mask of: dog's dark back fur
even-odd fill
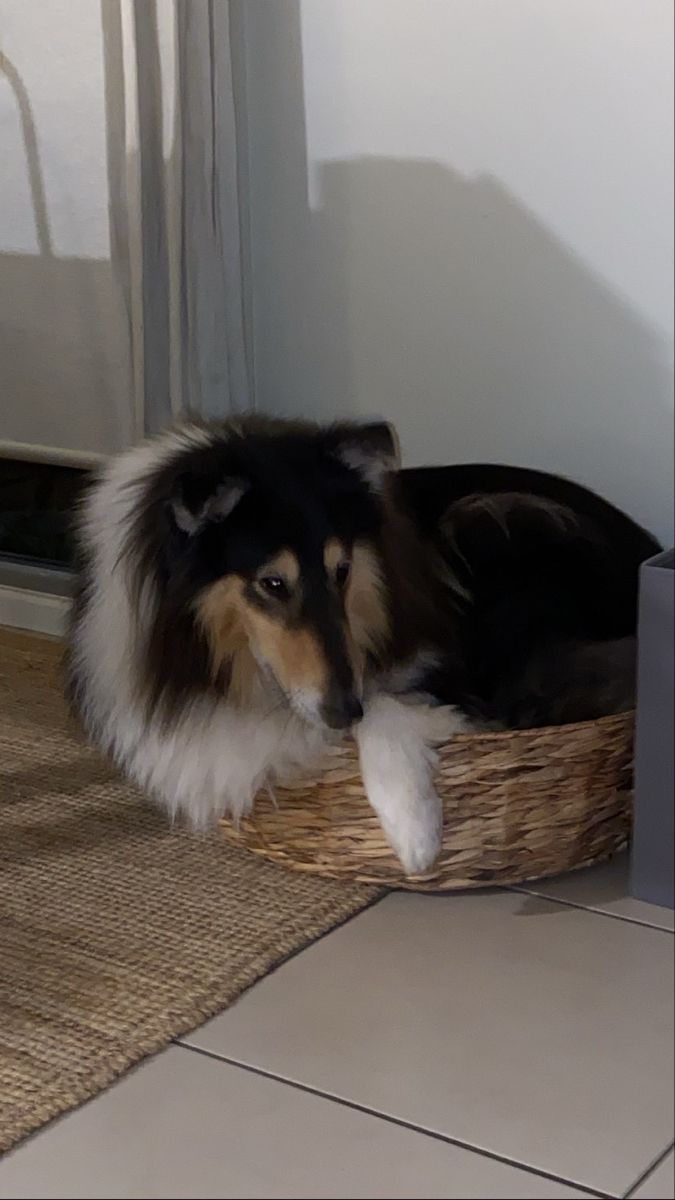
[[[631,706],[634,688],[634,638],[636,627],[639,564],[658,550],[658,543],[631,519],[591,491],[568,480],[540,472],[497,465],[480,464],[402,471],[395,482],[400,501],[412,514],[420,532],[444,558],[465,590],[466,600],[456,620],[464,670],[459,678],[443,664],[425,682],[437,698],[458,702],[481,716],[515,727],[585,719]]]
[[[632,704],[638,566],[657,546],[636,524],[582,487],[542,474],[486,465],[398,472],[395,435],[385,424],[328,427],[248,417],[204,426],[190,422],[110,459],[83,505],[78,532],[82,557],[80,587],[73,613],[68,670],[71,695],[89,736],[138,784],[175,816],[182,814],[200,828],[227,812],[236,820],[249,810],[260,787],[314,770],[339,731],[355,728],[367,793],[408,873],[428,869],[438,848],[440,805],[430,804],[431,760],[428,744],[466,725],[459,714],[400,699],[402,691],[448,703],[499,725],[526,726],[600,716]]]
[[[147,711],[170,723],[193,696],[241,693],[255,668],[243,631],[257,615],[268,624],[272,613],[288,645],[272,649],[286,660],[318,646],[326,679],[324,707],[346,720],[358,672],[377,673],[432,653],[436,664],[415,682],[436,698],[502,724],[518,726],[587,718],[631,704],[639,563],[659,549],[655,540],[616,508],[582,486],[542,472],[485,464],[413,469],[386,474],[396,455],[392,433],[386,425],[320,427],[253,417],[221,427],[208,426],[208,435],[151,456],[148,477],[131,470],[122,554],[135,587],[132,608],[150,615],[136,673]],[[289,550],[302,579],[297,604],[275,614],[259,591],[259,568]],[[74,644],[93,592],[92,545],[109,530],[105,513],[98,513],[88,535],[74,617]],[[326,548],[336,541],[352,556],[350,586],[342,596],[325,564]],[[74,658],[69,677],[76,704],[82,709],[87,677]],[[370,460],[386,466],[375,488],[362,469]],[[119,498],[125,484],[98,491]],[[360,610],[349,613],[350,602],[358,589]],[[105,587],[99,567],[95,588]],[[235,579],[236,595],[223,584]]]

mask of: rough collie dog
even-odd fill
[[[237,818],[248,810],[258,789],[310,768],[332,740],[354,729],[369,799],[407,873],[428,870],[440,848],[441,810],[433,788],[434,744],[474,721],[515,726],[585,718],[631,704],[638,565],[657,544],[624,515],[578,485],[535,472],[485,466],[399,471],[395,436],[387,424],[317,426],[251,417],[217,425],[188,424],[112,459],[84,503],[79,529],[80,585],[74,606],[68,665],[70,694],[92,739],[169,811],[202,826],[226,812]]]

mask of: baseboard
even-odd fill
[[[0,625],[8,626],[62,638],[65,634],[70,603],[67,597],[50,594],[34,590],[0,584]]]

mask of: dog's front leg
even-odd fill
[[[388,841],[397,855],[407,875],[423,873],[432,866],[440,851],[442,827],[442,806],[432,783],[437,756],[432,743],[445,740],[454,732],[466,727],[465,719],[453,709],[412,703],[382,695],[373,698],[367,706],[364,718],[356,730],[362,775],[368,799],[379,818]]]

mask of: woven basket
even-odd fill
[[[348,743],[333,750],[320,776],[258,795],[252,815],[236,828],[226,820],[221,823],[227,840],[295,870],[416,890],[438,891],[522,882],[580,868],[607,857],[626,843],[630,828],[634,713],[627,713],[580,724],[521,731],[459,735],[440,748],[436,785],[445,809],[441,855],[430,874],[405,878],[365,797],[355,745]]]

